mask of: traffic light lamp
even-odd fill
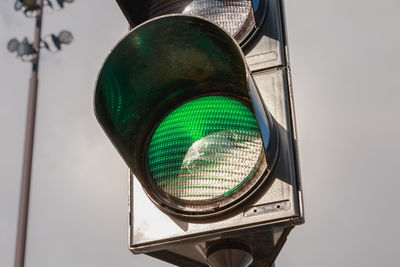
[[[94,104],[97,118],[103,129],[130,169],[130,200],[129,204],[130,248],[133,253],[144,253],[180,266],[230,266],[227,258],[234,261],[234,266],[268,266],[272,264],[283,245],[289,232],[294,226],[303,222],[303,214],[297,156],[293,105],[284,29],[282,4],[279,0],[259,1],[198,0],[192,1],[120,1],[118,3],[133,28],[114,48],[106,59],[97,79]]]

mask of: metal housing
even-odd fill
[[[134,253],[143,253],[180,266],[208,266],[206,259],[209,250],[221,244],[237,242],[244,244],[251,250],[254,260],[251,266],[268,266],[272,265],[292,228],[304,221],[303,215],[302,194],[298,162],[297,143],[292,90],[285,32],[283,5],[282,0],[267,0],[268,12],[258,35],[246,44],[245,50],[246,60],[258,88],[258,92],[275,122],[279,139],[279,151],[275,165],[270,174],[273,180],[255,200],[240,208],[239,212],[207,222],[191,222],[168,215],[155,206],[145,193],[140,182],[130,173],[129,184],[129,248]],[[127,15],[126,6],[123,10]],[[119,4],[127,2],[120,0]]]

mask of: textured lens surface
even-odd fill
[[[171,112],[160,124],[151,139],[148,154],[148,163],[151,175],[156,185],[163,191],[177,198],[185,200],[209,200],[228,196],[241,187],[241,185],[251,177],[259,165],[263,151],[261,138],[256,118],[249,108],[240,102],[227,97],[211,96],[197,99],[186,103]]]
[[[252,5],[251,0],[174,0],[150,0],[148,17],[151,18],[158,16],[167,14],[180,13],[196,15],[203,17],[215,23],[221,27],[226,31],[233,36],[237,33],[244,24],[249,15],[252,10]]]

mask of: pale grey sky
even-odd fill
[[[277,260],[277,267],[397,266],[400,231],[396,225],[400,218],[396,206],[400,201],[400,178],[398,173],[400,142],[400,83],[399,74],[400,44],[400,2],[396,0],[310,0],[296,1],[286,0],[286,10],[298,130],[307,223],[294,229]],[[92,101],[93,89],[97,74],[107,53],[129,28],[114,0],[77,0],[60,12],[45,15],[43,34],[69,29],[74,35],[74,42],[58,54],[42,53],[40,72],[39,93],[27,255],[26,267],[115,266],[169,266],[145,256],[132,255],[127,248],[127,168],[97,123],[93,112]],[[34,21],[13,10],[13,1],[1,1],[0,6],[0,122],[2,126],[0,144],[0,266],[12,266],[14,252],[28,85],[30,65],[19,61],[5,49],[9,38],[28,36],[32,41]]]

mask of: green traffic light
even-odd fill
[[[242,52],[234,39],[216,25],[198,17],[173,15],[149,21],[135,28],[118,43],[107,58],[100,72],[96,86],[94,103],[96,116],[104,130],[152,201],[164,209],[178,215],[184,212],[197,215],[214,214],[216,209],[224,209],[241,201],[252,194],[251,189],[259,185],[264,172],[274,156],[274,148],[268,145],[276,139],[268,121],[263,120],[264,124],[261,133],[256,119],[263,118],[265,110],[260,109],[254,110],[251,102],[255,85],[249,84],[249,75]]]
[[[231,98],[219,96],[209,96],[196,99],[181,105],[164,118],[155,131],[151,139],[148,152],[148,166],[154,182],[161,190],[178,199],[202,201],[214,199],[229,195],[241,187],[239,186],[249,179],[257,168],[260,162],[263,150],[262,141],[257,122],[254,115],[247,106],[240,102]]]

